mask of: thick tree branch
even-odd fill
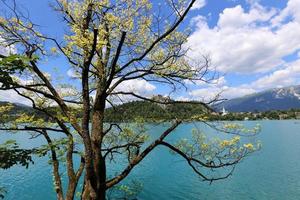
[[[109,188],[110,188],[118,183],[124,179],[138,163],[139,163],[156,147],[163,141],[165,137],[166,137],[175,129],[181,124],[181,121],[176,120],[174,124],[163,133],[162,133],[160,137],[148,146],[143,152],[133,159],[121,174],[112,179],[108,181],[107,180],[106,187]]]
[[[57,194],[57,199],[60,200],[64,200],[62,185],[61,179],[59,171],[59,162],[57,158],[56,151],[52,141],[47,132],[48,131],[43,130],[39,132],[45,137],[45,138],[50,148],[52,160],[53,169],[53,173],[55,181],[55,190]]]
[[[120,55],[122,48],[123,45],[126,37],[126,32],[123,31],[121,37],[119,44],[117,48],[116,54],[112,61],[110,68],[111,68],[111,73],[108,80],[107,81],[106,89],[103,91],[106,91],[107,87],[108,89],[114,77],[116,70],[117,62],[120,56]]]

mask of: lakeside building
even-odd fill
[[[224,105],[221,113],[222,117],[223,116],[227,115],[229,113],[225,110]]]

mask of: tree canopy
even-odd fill
[[[53,168],[54,182],[57,199],[73,199],[80,177],[84,176],[81,199],[106,200],[107,191],[123,181],[137,165],[154,149],[160,146],[168,148],[177,155],[182,157],[196,174],[206,181],[212,181],[226,178],[231,175],[234,168],[243,158],[259,147],[249,143],[243,144],[238,135],[256,135],[257,128],[247,131],[238,125],[228,125],[217,129],[236,135],[231,139],[210,141],[199,131],[193,131],[193,141],[181,140],[174,144],[167,143],[165,140],[182,122],[181,118],[170,118],[171,126],[150,144],[146,143],[148,136],[143,122],[127,123],[104,123],[105,109],[109,104],[113,107],[116,102],[123,101],[128,97],[166,105],[183,102],[154,100],[148,95],[133,90],[123,90],[120,86],[129,80],[142,80],[168,87],[171,93],[185,86],[187,81],[200,81],[207,82],[214,78],[214,71],[210,67],[209,57],[199,55],[199,60],[191,60],[186,55],[188,48],[184,47],[190,31],[180,26],[196,0],[167,1],[163,6],[158,1],[140,0],[120,0],[116,1],[102,0],[53,0],[52,8],[61,16],[66,27],[65,34],[58,39],[43,33],[38,26],[19,10],[15,1],[1,1],[5,11],[0,18],[0,45],[14,50],[0,56],[0,90],[12,90],[29,101],[34,109],[48,116],[48,121],[25,113],[21,115],[12,123],[1,123],[1,131],[11,131],[30,132],[36,137],[43,137],[48,144],[39,148],[40,152],[49,154]],[[44,61],[55,56],[63,57],[67,62],[67,67],[74,72],[74,83],[51,75],[41,66]],[[114,177],[108,177],[107,163],[114,160],[116,164],[121,163],[115,159],[115,154],[122,154],[128,165]],[[63,189],[59,167],[61,162],[60,157],[64,157],[68,179],[67,188]],[[204,169],[220,169],[228,168],[227,174],[219,175]],[[8,116],[9,106],[2,106],[0,110],[2,116]],[[51,136],[53,132],[60,133],[63,139],[58,140]],[[74,157],[81,158],[79,167],[74,166]],[[216,99],[209,102],[197,102],[205,107]],[[198,120],[205,122],[200,116]]]

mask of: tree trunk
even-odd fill
[[[76,180],[69,180],[69,182],[66,196],[66,200],[73,200],[76,192],[77,182]]]
[[[106,166],[105,159],[101,152],[101,146],[104,134],[103,131],[103,124],[105,104],[105,99],[94,106],[91,123],[92,123],[91,139],[93,155],[93,165],[94,177],[90,178],[86,176],[85,179],[84,191],[82,195],[83,200],[106,200]],[[94,190],[95,194],[92,194]]]
[[[53,171],[55,179],[55,190],[57,195],[57,199],[59,200],[63,200],[64,198],[63,199],[63,194],[62,185],[59,173],[59,165],[57,160],[55,160],[57,159],[53,160]],[[55,156],[56,158],[56,155]]]
[[[94,178],[91,180],[89,180],[85,175],[85,179],[83,187],[82,198],[80,199],[85,200],[105,200],[106,198],[106,167],[104,159],[101,154],[101,152],[97,155],[97,157],[95,153],[94,164],[95,178]],[[95,191],[95,195],[92,194],[94,193],[90,191]],[[95,186],[97,187],[92,187]]]

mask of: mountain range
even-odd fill
[[[230,112],[257,112],[255,111],[261,112],[275,110],[283,110],[296,109],[300,109],[300,85],[296,86],[292,86],[281,88],[276,88],[267,90],[262,92],[256,93],[242,97],[229,100],[223,102],[214,106],[215,110],[220,111],[224,108]]]

